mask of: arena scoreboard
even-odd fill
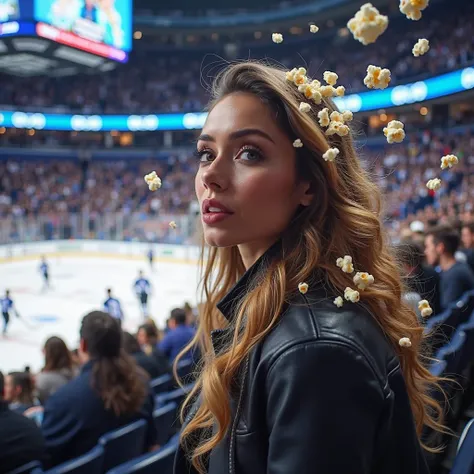
[[[0,71],[11,75],[30,76],[46,74],[57,76],[75,74],[84,70],[102,72],[113,69],[117,64],[127,62],[132,46],[132,0],[0,0]]]

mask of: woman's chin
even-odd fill
[[[228,247],[237,245],[239,242],[236,241],[235,236],[230,235],[230,233],[226,231],[223,231],[219,229],[205,229],[204,233],[204,237],[206,244],[212,247]]]

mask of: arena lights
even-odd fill
[[[69,115],[0,110],[0,127],[30,129],[37,129],[75,131],[145,131],[168,130],[190,130],[203,128],[207,113],[127,115]],[[385,109],[396,106],[417,103],[466,91],[474,88],[474,67],[469,67],[464,69],[433,77],[426,80],[397,86],[381,90],[370,91],[357,94],[350,94],[342,98],[335,98],[334,102],[341,109],[357,112]]]

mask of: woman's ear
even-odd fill
[[[306,207],[310,205],[314,197],[314,192],[312,187],[310,183],[308,182],[301,182],[299,186],[299,191],[300,197],[299,204],[300,204]]]

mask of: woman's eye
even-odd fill
[[[261,154],[258,150],[252,149],[248,149],[244,150],[240,153],[239,158],[248,161],[256,161],[261,159]]]
[[[208,150],[199,150],[195,152],[195,154],[200,162],[207,162],[212,160],[212,153]]]

